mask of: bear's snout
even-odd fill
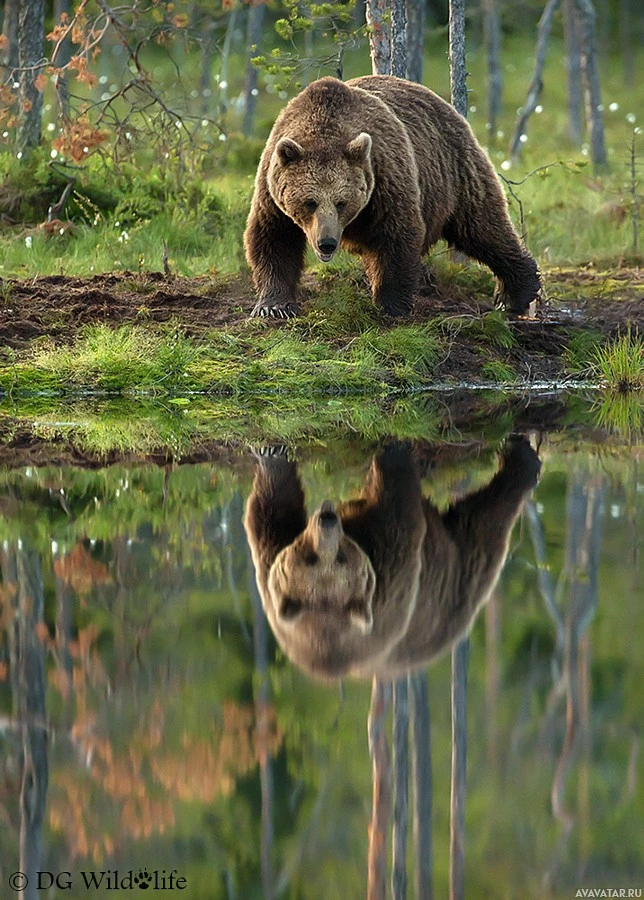
[[[319,516],[319,523],[326,528],[338,524],[338,517],[334,509],[333,503],[329,500],[325,500],[320,507]]]
[[[330,260],[338,246],[338,242],[335,238],[329,237],[324,237],[318,241],[318,248],[324,261]]]

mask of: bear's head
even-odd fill
[[[370,559],[357,543],[344,532],[341,521],[330,501],[326,501],[310,518],[306,528],[297,539],[278,554],[269,572],[268,583],[269,600],[267,612],[278,641],[291,660],[313,675],[325,677],[339,677],[347,672],[352,662],[368,653],[368,638],[373,626],[373,601],[376,584],[376,576]]]
[[[328,262],[339,246],[344,228],[368,205],[374,186],[374,177],[371,161],[372,140],[369,134],[362,132],[352,139],[320,148],[316,147],[307,148],[289,137],[283,137],[277,142],[270,161],[268,179],[270,193],[276,205],[304,231],[312,248],[321,261]]]

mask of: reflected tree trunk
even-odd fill
[[[22,739],[22,775],[20,801],[20,871],[28,878],[28,885],[22,896],[30,900],[38,898],[36,874],[40,867],[42,848],[42,827],[45,813],[48,778],[47,738],[46,715],[45,648],[41,631],[44,627],[44,594],[40,558],[32,549],[22,549],[17,551],[18,613],[18,708]]]
[[[372,779],[373,789],[372,814],[369,832],[367,900],[385,900],[387,879],[387,838],[391,809],[391,760],[387,737],[387,715],[391,698],[391,684],[374,677],[372,685],[372,691],[368,722],[369,749],[372,762]]]
[[[405,900],[407,887],[407,868],[406,864],[407,850],[409,763],[409,723],[408,678],[405,676],[398,679],[393,685],[393,760],[394,806],[392,841],[393,852],[392,859],[392,897],[396,900]]]
[[[500,676],[499,672],[500,622],[500,604],[495,590],[489,598],[485,608],[485,637],[486,659],[486,712],[487,734],[487,754],[490,765],[496,770],[499,764],[498,741],[498,703]]]
[[[465,894],[464,879],[465,811],[466,789],[467,730],[466,698],[467,680],[469,657],[469,638],[465,638],[458,643],[452,653],[452,757],[450,815],[450,900],[464,900]]]
[[[55,581],[56,605],[55,644],[58,667],[64,683],[63,692],[68,725],[71,725],[72,707],[73,665],[70,648],[73,608],[73,594],[68,584],[57,574]]]
[[[407,20],[407,78],[411,81],[422,83],[424,47],[425,15],[425,0],[407,0],[406,16]]]
[[[254,128],[258,86],[258,70],[250,61],[254,56],[258,55],[261,42],[266,10],[265,3],[249,6],[248,13],[247,44],[248,50],[243,122],[242,129],[245,136],[251,136]]]
[[[568,609],[565,620],[566,638],[562,677],[566,701],[566,726],[563,744],[556,766],[551,793],[552,814],[560,826],[560,835],[547,878],[550,887],[554,883],[576,819],[565,803],[565,790],[568,776],[577,752],[582,718],[583,678],[583,655],[580,648],[597,607],[598,597],[598,576],[604,503],[604,483],[602,478],[594,478],[585,472],[575,471],[569,477],[567,503],[566,569],[568,583]],[[588,720],[590,700],[589,696],[586,700]],[[590,735],[586,734],[586,741],[590,742]]]
[[[260,853],[263,896],[269,900],[273,897],[274,878],[273,874],[272,855],[274,832],[273,797],[274,793],[272,760],[267,750],[270,724],[269,717],[270,687],[268,668],[268,628],[261,600],[254,575],[254,569],[248,548],[248,584],[253,614],[253,642],[255,662],[255,712],[260,752],[261,826],[261,849]]]
[[[417,900],[432,900],[433,896],[432,800],[431,732],[430,710],[427,672],[419,672],[409,677],[412,736],[412,765],[414,790],[413,799],[413,827],[415,850],[415,889]]]

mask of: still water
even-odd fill
[[[642,766],[644,596],[641,564],[644,493],[641,452],[547,435],[540,444],[541,473],[531,446],[519,440],[500,448],[478,442],[378,447],[355,442],[241,453],[219,462],[174,466],[114,465],[104,469],[25,468],[0,471],[0,895],[63,897],[148,895],[199,898],[355,898],[388,896],[392,877],[399,895],[444,898],[463,881],[467,898],[568,898],[585,889],[644,889],[644,784]],[[470,629],[466,687],[452,673],[452,645]],[[467,779],[452,783],[453,754],[467,745]],[[465,803],[463,832],[455,809],[450,839],[450,803]],[[455,696],[456,740],[452,738],[452,690]]]

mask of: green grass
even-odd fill
[[[635,331],[628,327],[626,331],[604,345],[595,348],[591,356],[590,369],[594,376],[598,378],[605,387],[614,392],[627,393],[644,388],[644,339]]]
[[[603,337],[600,333],[591,329],[570,333],[564,353],[564,364],[568,372],[582,374],[589,371],[592,364],[595,352]]]
[[[0,387],[14,397],[41,392],[75,393],[91,391],[118,394],[145,393],[181,395],[196,391],[243,397],[285,395],[304,399],[323,394],[372,394],[376,396],[420,387],[430,379],[441,345],[428,326],[401,326],[382,332],[372,326],[338,334],[334,341],[314,341],[309,338],[318,320],[304,318],[278,328],[267,328],[264,322],[252,320],[234,329],[213,332],[199,340],[188,338],[177,325],[158,329],[137,324],[112,328],[104,324],[87,326],[70,345],[37,348],[18,362],[11,358],[8,366],[0,367]]]

